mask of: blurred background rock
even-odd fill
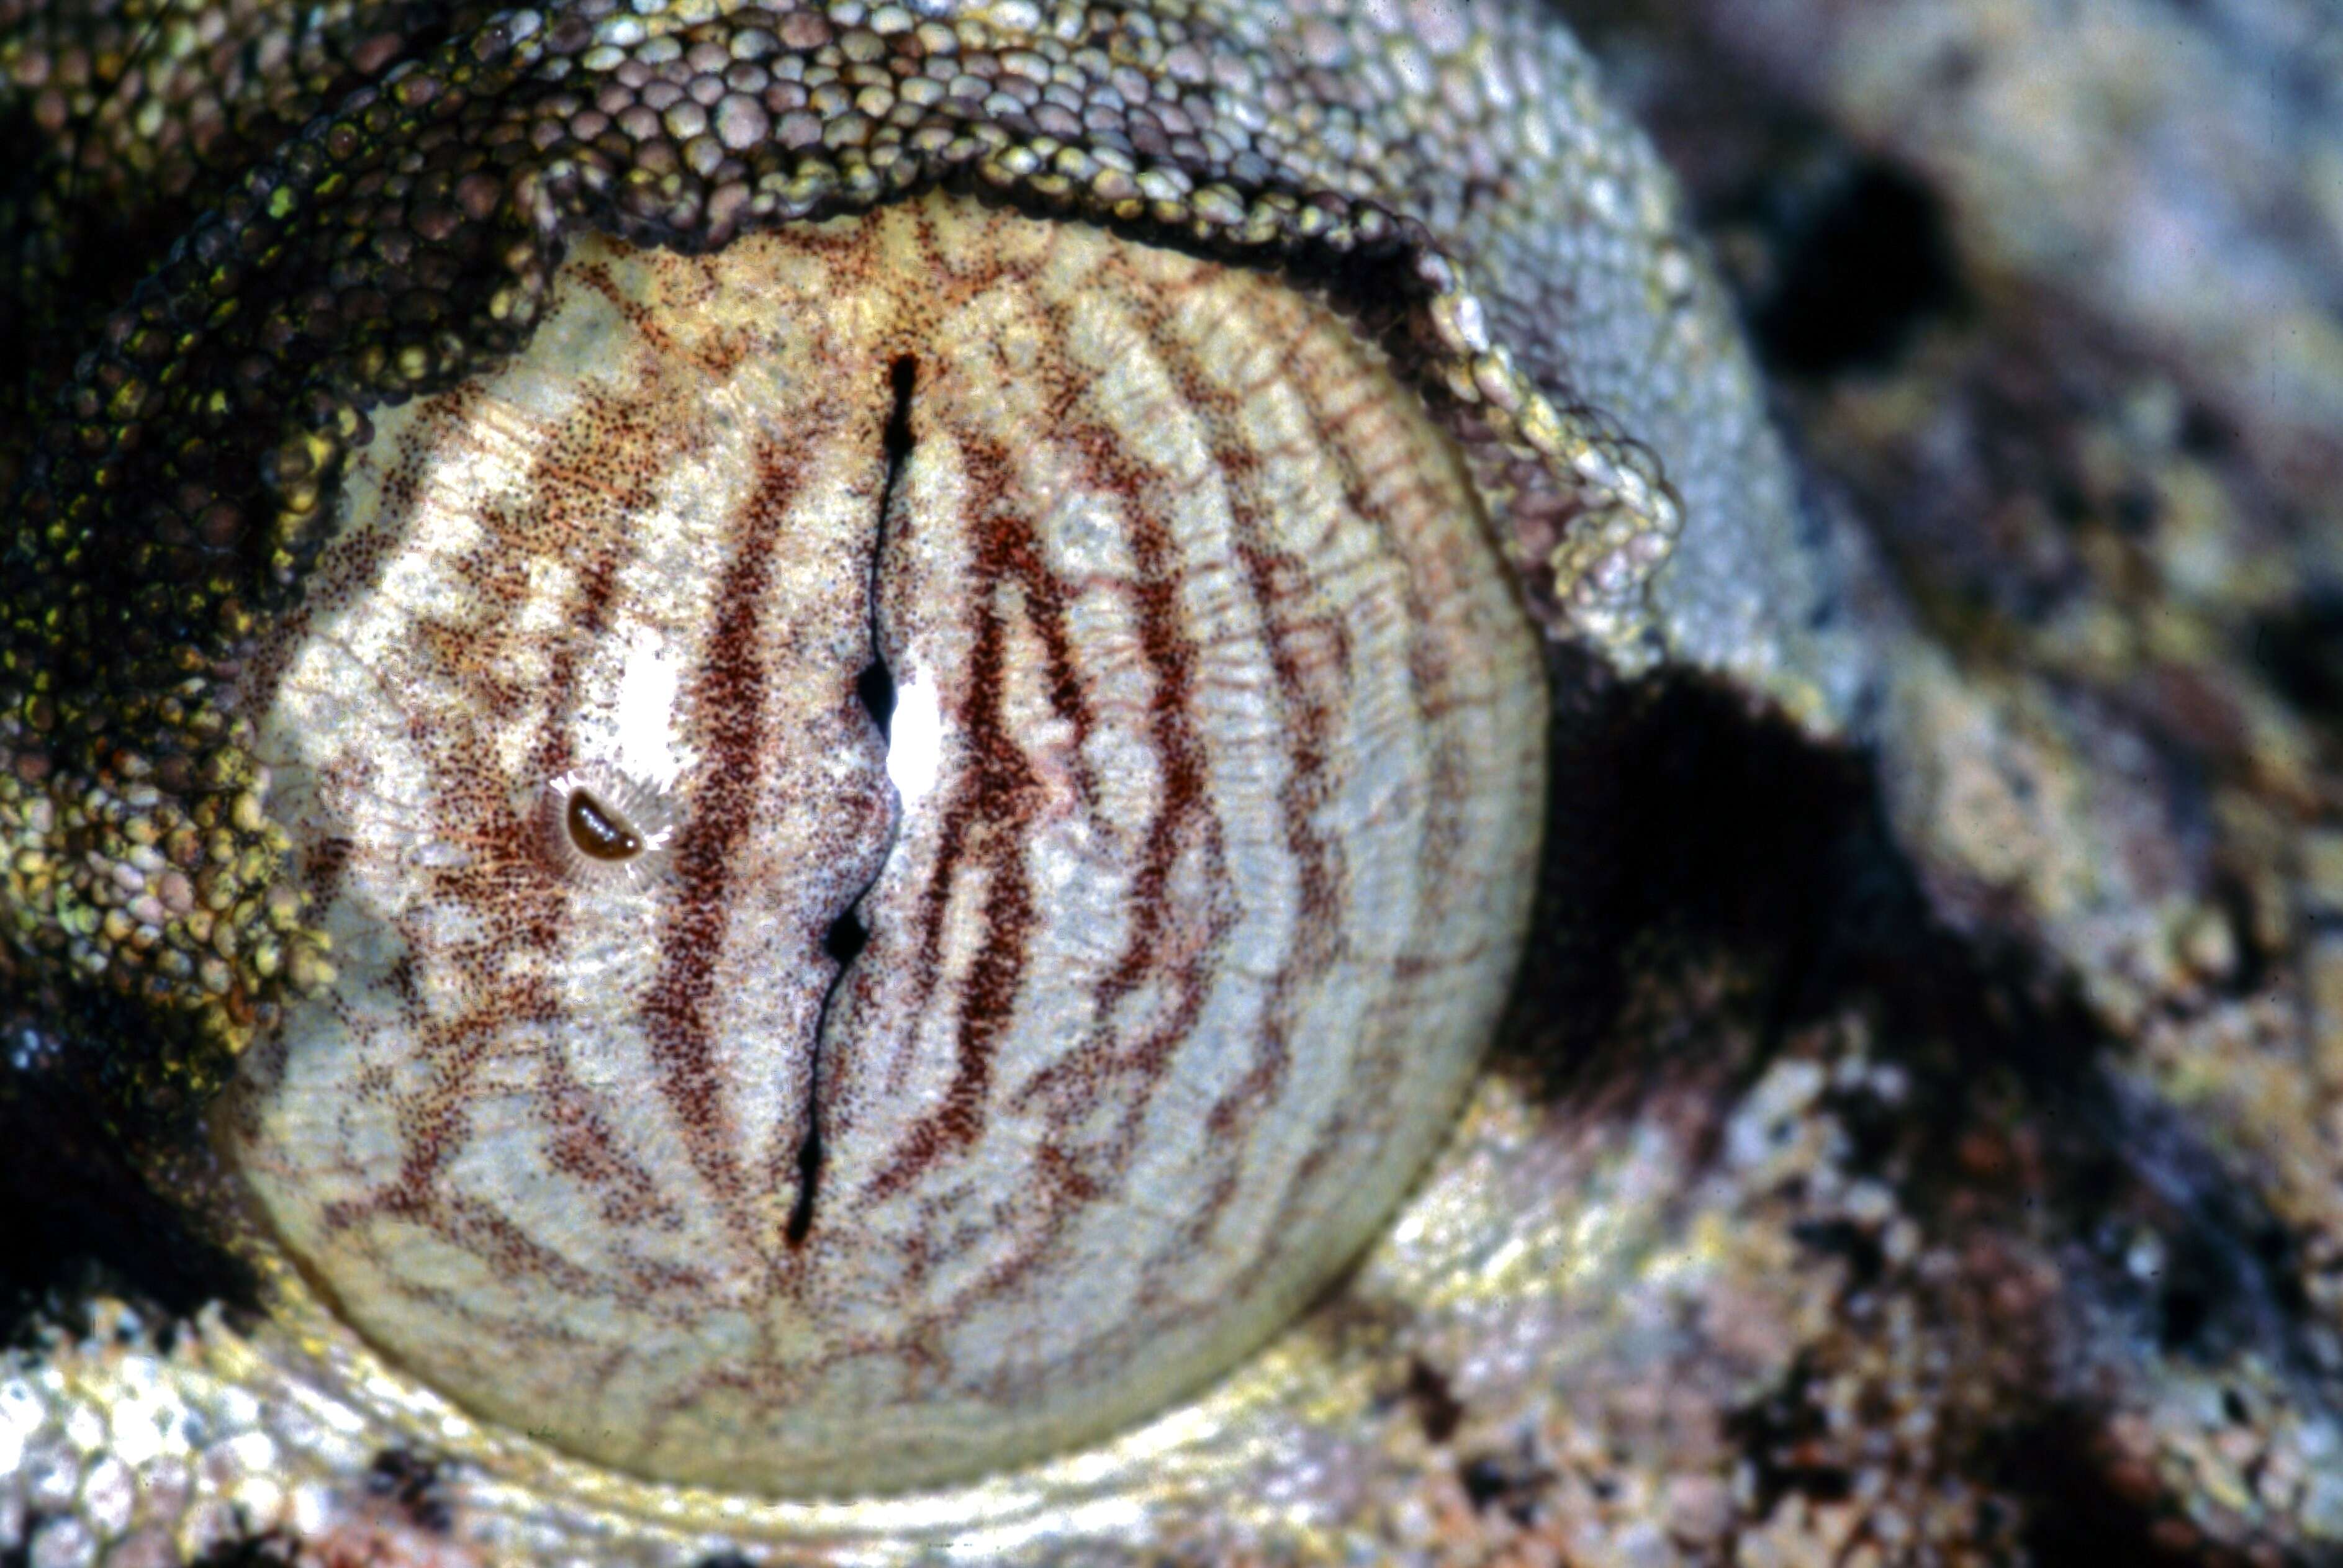
[[[1938,1091],[1968,1101],[1953,1160],[1908,1165],[1898,1196],[1992,1303],[1963,1328],[1931,1292],[1940,1356],[1976,1358],[1926,1395],[1939,1498],[1979,1485],[2026,1517],[1997,1548],[1976,1511],[1962,1546],[1879,1540],[1859,1505],[1843,1524],[1836,1561],[1925,1561],[2022,1549],[2037,1561],[2343,1562],[2343,10],[2326,0],[1560,0],[1682,177],[1773,378],[1780,414],[1828,503],[1857,519],[1949,665],[1913,683],[1911,745],[1883,779],[1930,909],[1991,971],[2028,974],[2039,1011],[1991,1025],[2001,1056],[1947,1064]],[[1863,1493],[1860,1397],[1782,1394],[1768,1419],[1829,1488]],[[2028,1184],[2026,1224],[1980,1217]],[[1766,1551],[1803,1557],[1818,1541],[1765,1533]]]

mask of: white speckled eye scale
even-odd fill
[[[387,1357],[477,1412],[636,1474],[788,1494],[896,1487],[977,1473],[1121,1426],[1222,1370],[1291,1317],[1364,1243],[1446,1129],[1502,1004],[1525,929],[1544,797],[1544,689],[1534,638],[1456,451],[1354,331],[1322,304],[1260,275],[940,196],[689,257],[581,245],[528,351],[503,371],[390,415],[350,483],[344,531],[245,677],[278,811],[339,976],[258,1051],[223,1120],[222,1143],[285,1248]]]

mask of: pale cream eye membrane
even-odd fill
[[[345,483],[345,521],[248,694],[299,867],[337,845],[331,878],[307,884],[338,978],[260,1048],[220,1117],[221,1148],[277,1241],[389,1362],[481,1416],[622,1473],[781,1497],[892,1491],[978,1476],[1125,1429],[1230,1369],[1294,1316],[1375,1233],[1445,1131],[1498,1020],[1527,924],[1544,804],[1545,699],[1535,641],[1457,449],[1348,322],[1274,277],[937,196],[692,257],[579,244],[527,352],[501,373],[388,415]],[[417,822],[465,852],[417,853]]]

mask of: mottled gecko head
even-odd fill
[[[124,1019],[93,1074],[172,1192],[262,1271],[285,1362],[395,1432],[475,1432],[488,1473],[613,1476],[654,1513],[679,1483],[771,1498],[952,1483],[1079,1448],[1227,1373],[1337,1282],[1423,1173],[1468,1091],[1525,947],[1546,816],[1548,741],[1574,709],[1545,669],[1705,668],[1827,730],[1859,685],[1743,359],[1646,150],[1590,97],[1575,47],[1530,15],[1263,18],[1252,10],[678,6],[504,13],[369,84],[242,175],[99,336],[25,465],[5,583],[8,900],[19,960],[76,1020]],[[1465,1259],[1511,1279],[1565,1231],[1536,1170],[1465,1171],[1529,1135],[1510,1101],[1430,1180],[1393,1299],[1437,1315]],[[1329,1425],[1370,1397],[1344,1352],[1231,1388],[1244,1419]],[[1228,1417],[1198,1440],[1227,1460],[1302,1449],[1239,1442]]]

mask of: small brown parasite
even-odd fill
[[[660,873],[676,830],[671,809],[659,789],[608,765],[590,765],[566,771],[547,781],[540,793],[537,812],[540,845],[548,862],[575,885],[591,888],[598,879],[615,876],[631,886]]]

